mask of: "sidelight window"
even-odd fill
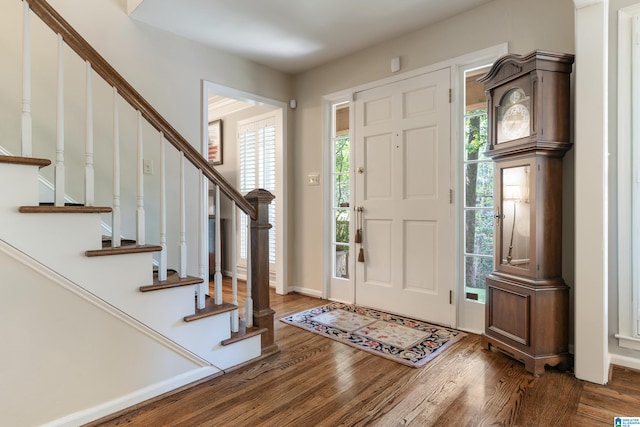
[[[464,137],[464,158],[463,162],[464,176],[464,203],[463,207],[464,227],[464,282],[466,299],[485,302],[485,278],[493,269],[494,244],[493,197],[493,161],[484,155],[487,148],[488,130],[486,99],[482,85],[476,81],[478,77],[485,74],[488,68],[465,71],[465,90]]]

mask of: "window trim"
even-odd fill
[[[640,123],[633,121],[633,110],[637,111],[640,106],[640,70],[632,71],[634,59],[640,63],[640,53],[637,46],[633,46],[630,34],[634,29],[634,20],[639,20],[640,10],[640,3],[620,10],[618,17],[618,140],[618,198],[617,202],[618,218],[618,333],[614,335],[618,339],[619,347],[640,350],[640,337],[638,327],[638,291],[640,291],[640,270],[632,261],[639,256],[640,244],[634,242],[633,235],[640,232],[640,219],[634,218],[640,203],[640,190],[638,180],[633,178],[637,173],[640,163],[638,152],[634,147],[640,148]],[[634,32],[638,32],[637,25]],[[623,197],[628,194],[632,197]]]
[[[242,178],[241,173],[242,168],[241,165],[242,162],[240,136],[243,128],[254,127],[256,136],[255,145],[259,146],[259,130],[273,125],[276,134],[278,131],[278,122],[277,111],[274,110],[269,112],[238,121],[237,124],[237,138],[238,156],[237,180],[240,191],[250,191],[241,187]],[[276,219],[270,232],[270,246],[273,245],[273,255],[275,262],[269,262],[271,273],[271,280],[275,280],[275,267],[277,263],[278,256],[276,243],[273,239],[277,232],[277,220],[278,210],[274,200],[270,206],[270,209],[275,206],[273,213]],[[246,258],[242,258],[242,237],[246,231],[241,229],[236,236],[240,240],[236,246],[238,251],[237,256],[238,266],[246,267]],[[273,170],[276,188],[266,190],[275,192],[277,188],[278,173],[277,168],[277,154],[274,159]],[[256,170],[256,180],[260,181],[258,164],[264,160],[256,156],[255,166]],[[242,222],[240,213],[237,213],[239,227],[242,228]],[[274,135],[274,151],[277,151],[277,135]],[[250,187],[252,188],[264,187],[258,184]],[[271,257],[271,246],[269,257]]]

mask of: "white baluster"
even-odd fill
[[[93,108],[92,85],[92,70],[90,62],[86,60],[86,137],[85,141],[86,145],[85,152],[85,206],[93,206],[95,202],[94,169],[94,146],[93,123]]]
[[[160,132],[160,214],[160,244],[162,248],[160,255],[158,270],[158,280],[163,281],[167,281],[167,256],[166,233],[166,169],[164,136]]]
[[[207,254],[205,234],[207,233],[207,222],[204,214],[207,206],[207,193],[206,191],[207,185],[201,169],[199,172],[199,201],[198,212],[200,228],[200,232],[198,233],[199,261],[199,276],[204,281],[197,286],[197,308],[201,309],[205,308],[205,295],[207,294],[208,282],[206,275],[205,277],[204,258]]]
[[[253,309],[252,290],[251,267],[251,218],[247,216],[247,231],[246,235],[247,247],[246,274],[246,281],[247,291],[246,289],[247,296],[245,304],[246,318],[246,327],[248,328],[253,326]]]
[[[30,10],[28,2],[24,1],[23,4],[23,76],[22,99],[22,112],[21,119],[22,133],[21,150],[24,157],[32,157],[32,127],[31,104],[31,54],[30,31]]]
[[[187,275],[187,256],[186,233],[186,208],[185,185],[184,153],[180,152],[180,203],[180,231],[179,254],[179,274],[181,278],[185,278]]]
[[[216,184],[215,199],[215,265],[214,281],[215,291],[215,304],[219,305],[223,303],[221,262],[221,216],[220,193],[220,188]]]
[[[57,132],[56,155],[56,162],[54,170],[55,193],[54,197],[56,206],[64,206],[65,188],[64,144],[64,87],[63,40],[62,36],[58,34],[58,72],[57,95]]]
[[[142,115],[140,111],[138,111],[137,134],[137,203],[136,216],[137,236],[136,240],[138,245],[145,245],[145,222],[144,199],[144,188],[143,165],[143,130]]]
[[[231,229],[233,234],[232,238],[228,240],[230,245],[231,261],[232,287],[232,304],[238,307],[238,296],[237,273],[236,235],[237,231],[236,227],[237,219],[237,207],[234,203],[231,219]],[[231,332],[239,332],[239,310],[237,309],[232,312],[231,323]]]
[[[118,91],[114,86],[113,91],[113,197],[112,220],[112,247],[121,247],[121,220],[120,197],[120,150],[119,127],[118,96]]]

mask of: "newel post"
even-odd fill
[[[272,353],[278,350],[274,336],[274,317],[275,311],[270,308],[269,273],[269,231],[272,227],[268,220],[268,208],[275,196],[265,189],[257,189],[250,192],[245,196],[246,200],[255,207],[257,214],[257,220],[251,220],[251,290],[253,298],[253,322],[255,327],[269,330],[261,335],[262,354]]]

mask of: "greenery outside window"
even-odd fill
[[[486,68],[479,70],[471,70],[466,72],[464,130],[464,211],[463,215],[465,223],[464,230],[464,274],[465,294],[467,299],[485,302],[485,277],[493,271],[494,241],[493,162],[483,154],[487,150],[488,128],[486,105],[486,100],[482,86],[475,80],[486,72]]]
[[[332,246],[333,260],[333,277],[349,279],[350,231],[351,210],[350,205],[350,150],[349,127],[349,103],[341,103],[333,106],[332,135],[332,204],[332,236],[335,236]]]

